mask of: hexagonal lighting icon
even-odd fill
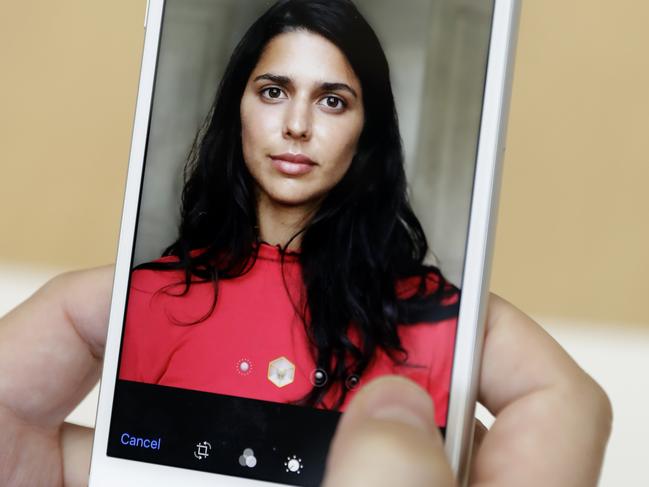
[[[278,387],[284,387],[292,383],[295,377],[295,365],[286,358],[284,357],[280,357],[269,362],[268,373],[268,380]]]

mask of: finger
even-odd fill
[[[67,487],[84,487],[88,485],[88,481],[93,433],[93,429],[67,423],[63,423],[61,430],[60,438],[63,464],[63,485]]]
[[[8,409],[25,422],[38,426],[57,427],[72,409],[87,393],[98,379],[105,341],[113,270],[111,266],[97,269],[66,274],[55,278],[38,291],[29,299],[0,320],[0,406]]]
[[[474,428],[473,443],[472,447],[471,452],[472,457],[474,458],[479,455],[479,451],[486,436],[488,432],[488,428],[476,417],[474,420]],[[473,485],[475,479],[473,478],[474,472],[470,470],[469,477],[469,485]]]
[[[500,487],[545,485],[578,487],[596,485],[611,425],[611,409],[608,399],[602,390],[539,325],[513,306],[493,295],[489,307],[480,388],[479,400],[496,416],[496,421],[485,437],[473,464],[472,479],[481,486],[496,485]]]
[[[391,376],[377,379],[366,386],[357,393],[342,417],[330,450],[324,487],[355,487],[363,485],[378,487],[398,485],[402,487],[448,487],[455,485],[451,469],[445,457],[442,439],[434,423],[433,403],[426,392],[414,383],[404,378]]]
[[[474,421],[474,430],[473,449],[474,455],[478,452],[487,434],[488,430],[484,424],[480,420],[476,418]]]

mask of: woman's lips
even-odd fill
[[[306,156],[299,154],[294,154],[284,153],[286,154],[272,155],[270,156],[273,167],[283,174],[291,176],[305,174],[313,170],[317,164]]]

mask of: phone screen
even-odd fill
[[[119,362],[107,452],[109,456],[291,485],[319,486],[337,421],[360,387],[381,375],[398,374],[417,382],[433,399],[438,427],[446,426],[464,262],[493,9],[493,1],[423,0],[279,0],[167,0],[164,9]]]

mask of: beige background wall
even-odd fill
[[[0,59],[2,63],[0,81],[0,222],[1,228],[0,259],[64,267],[80,267],[112,262],[115,254],[137,88],[143,33],[144,0],[116,0],[97,2],[82,0],[0,0]]]
[[[524,0],[514,86],[492,288],[534,314],[573,317],[611,322],[649,323],[649,126],[649,29],[649,3],[636,0],[605,1],[601,0]]]
[[[649,63],[647,59],[649,3],[629,0],[606,2],[599,0],[524,0],[493,276],[493,288],[533,314],[601,321],[649,325],[649,217],[649,193],[644,186],[649,183]],[[18,2],[0,1],[0,59],[2,63],[0,85],[0,262],[64,268],[74,268],[111,262],[114,258],[142,45],[145,0],[114,0],[108,2],[25,0]]]

